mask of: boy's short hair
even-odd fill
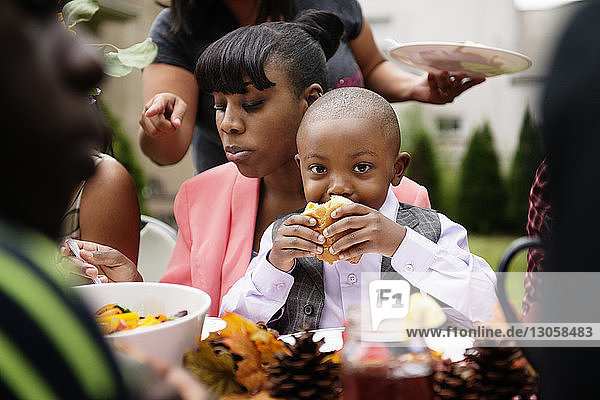
[[[389,102],[378,94],[367,89],[356,87],[342,87],[327,92],[308,107],[302,121],[302,125],[317,121],[337,119],[367,119],[372,121],[378,123],[382,134],[386,140],[390,140],[390,146],[395,149],[396,153],[399,151],[401,142],[401,134],[397,116]]]

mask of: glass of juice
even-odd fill
[[[417,339],[408,340],[405,335],[402,321],[393,321],[379,330],[372,330],[370,326],[363,325],[354,315],[349,318],[344,340],[344,347],[342,351],[342,375],[344,400],[375,400],[379,399],[392,400],[428,400],[434,398],[431,379],[432,371],[428,349]]]

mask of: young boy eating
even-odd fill
[[[341,326],[347,311],[360,303],[362,286],[370,283],[361,280],[361,273],[393,273],[408,281],[414,289],[427,293],[471,322],[492,320],[492,307],[497,301],[495,293],[495,274],[485,260],[469,253],[466,230],[436,211],[399,203],[389,186],[399,184],[410,161],[410,154],[400,152],[400,128],[395,114],[389,103],[379,95],[366,89],[349,87],[332,90],[314,102],[307,110],[298,131],[296,160],[300,168],[307,202],[324,203],[335,194],[350,199],[355,204],[344,205],[332,213],[333,223],[321,234],[313,229],[317,223],[315,218],[297,213],[280,217],[265,231],[260,244],[260,253],[251,263],[244,277],[237,282],[223,299],[221,310],[236,312],[254,321],[263,320],[283,333],[309,328],[313,329]],[[315,258],[324,251],[325,237],[343,234],[326,250],[342,259],[331,265]],[[361,255],[357,265],[344,261]]]

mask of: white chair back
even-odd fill
[[[158,282],[165,272],[176,242],[177,232],[170,226],[161,221],[142,214],[141,219],[143,227],[140,232],[140,244],[138,260],[138,269],[146,282]]]

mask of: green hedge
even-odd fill
[[[505,229],[506,225],[505,217],[506,191],[501,177],[498,158],[493,142],[492,134],[488,122],[481,127],[476,129],[471,139],[467,150],[462,162],[460,174],[460,188],[458,196],[458,211],[459,221],[470,231],[485,233],[501,231]]]
[[[508,180],[508,194],[507,219],[511,229],[518,234],[524,234],[527,218],[529,195],[530,189],[534,179],[536,170],[543,158],[544,152],[541,132],[540,127],[531,114],[528,107],[524,114],[520,133],[519,142],[512,161],[510,173]]]
[[[440,176],[436,154],[434,150],[430,136],[425,130],[416,133],[418,134],[412,139],[413,143],[413,149],[411,152],[411,162],[406,173],[410,178],[427,188],[429,195],[432,207],[439,210],[441,205],[440,197],[441,199]]]
[[[438,161],[437,154],[431,140],[432,136],[424,121],[419,107],[412,107],[403,113],[401,118],[402,142],[401,151],[406,151],[410,153],[411,157],[411,161],[405,175],[416,182],[425,187],[428,191],[432,207],[438,210],[442,210],[443,206],[441,203],[443,197],[442,195],[440,171],[438,165]]]

